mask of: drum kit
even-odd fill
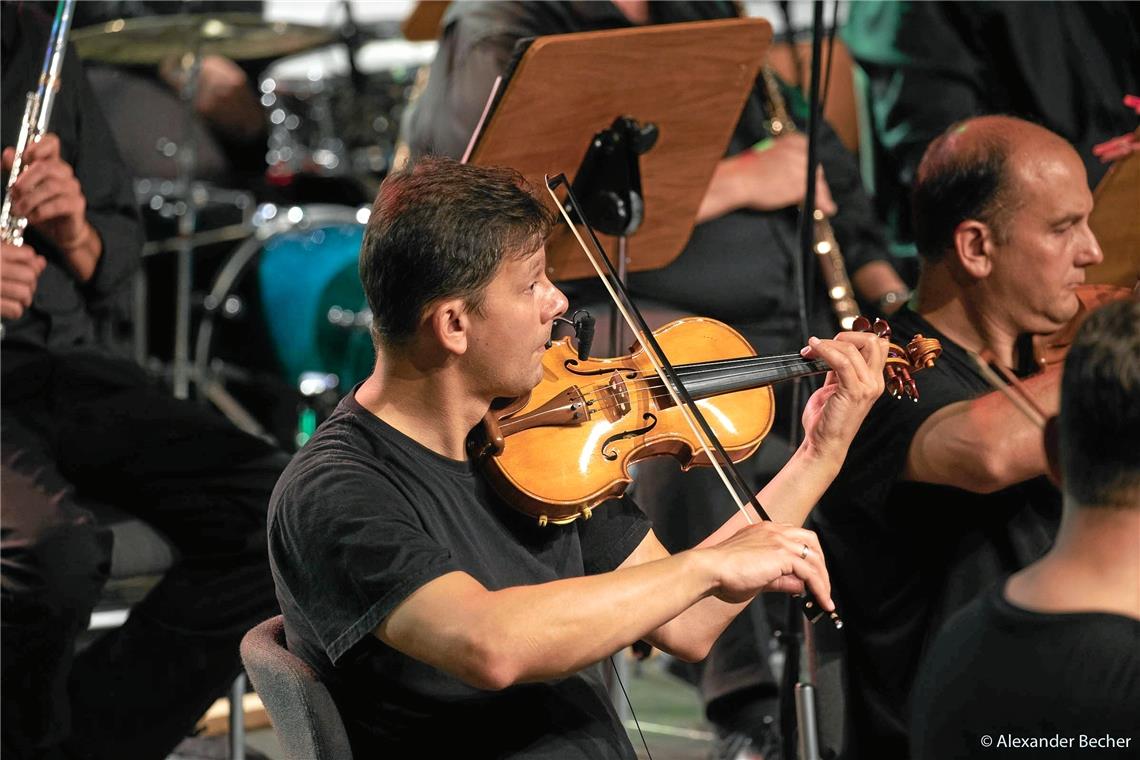
[[[153,67],[176,60],[183,72],[180,96],[184,117],[178,142],[163,136],[153,146],[178,168],[173,177],[140,177],[134,186],[145,216],[164,220],[143,250],[145,260],[174,259],[174,312],[170,357],[152,357],[147,323],[153,322],[155,298],[144,274],[137,280],[133,320],[136,359],[162,370],[171,380],[175,396],[209,400],[240,427],[287,445],[301,445],[340,394],[367,375],[372,366],[371,315],[357,276],[358,255],[369,213],[366,205],[394,159],[399,121],[418,72],[434,56],[434,43],[413,43],[398,39],[344,40],[333,29],[264,20],[255,14],[224,13],[212,15],[176,15],[117,20],[72,32],[71,41],[83,59],[112,66]],[[207,56],[270,62],[261,72],[257,90],[268,131],[264,181],[252,190],[217,187],[197,179],[193,105],[200,63]],[[354,190],[290,198],[290,189],[312,179],[342,182]],[[356,204],[332,205],[326,199],[347,197]]]

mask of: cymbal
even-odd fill
[[[196,51],[201,55],[219,55],[235,60],[275,58],[300,52],[332,42],[336,35],[327,29],[292,23],[266,21],[256,14],[244,13],[224,13],[208,15],[187,14],[119,19],[73,31],[70,38],[81,58],[121,65],[157,65],[169,57]]]

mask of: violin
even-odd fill
[[[1088,316],[1099,307],[1115,301],[1140,297],[1140,281],[1134,289],[1108,284],[1082,284],[1075,290],[1079,303],[1078,311],[1068,323],[1053,333],[1032,336],[1033,360],[1040,372],[1061,371],[1065,359],[1078,330]],[[1058,415],[1047,413],[1026,389],[1019,378],[1000,363],[987,348],[975,358],[981,374],[993,387],[1006,395],[1014,405],[1034,424],[1042,429],[1047,463],[1047,475],[1056,487],[1061,485],[1059,446]],[[998,374],[994,373],[990,365],[997,367]]]
[[[537,519],[540,525],[568,523],[580,517],[587,519],[601,502],[621,495],[631,481],[630,466],[649,457],[669,455],[679,460],[683,468],[714,463],[694,435],[639,342],[627,356],[581,359],[567,337],[554,342],[544,355],[542,380],[528,395],[494,405],[467,444],[474,459],[480,461],[490,483],[510,505]],[[760,358],[738,331],[709,318],[689,317],[671,323],[652,333],[670,357],[680,378],[734,463],[755,453],[772,426],[774,415],[773,383],[829,371],[822,360],[807,360],[796,354]],[[932,365],[942,351],[938,341],[917,334],[905,348],[891,343],[885,369],[887,391],[897,398],[918,398],[912,374]],[[890,328],[886,322],[859,317],[852,328],[890,339]]]
[[[1137,297],[1136,291],[1121,286],[1106,284],[1083,284],[1077,287],[1076,292],[1080,305],[1076,314],[1065,326],[1051,334],[1034,336],[1032,341],[1035,361],[1041,370],[1063,363],[1077,331],[1091,312],[1108,303],[1132,297]]]

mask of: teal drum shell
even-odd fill
[[[342,394],[370,373],[375,359],[369,329],[371,314],[358,277],[358,262],[368,210],[326,205],[259,208],[254,235],[235,250],[220,271],[206,300],[206,312],[199,329],[196,356],[203,377],[217,375],[209,364],[218,347],[214,345],[227,320],[262,322],[276,365],[272,370],[286,386],[303,391],[302,378],[320,374],[326,387],[335,387]],[[241,365],[243,357],[231,355],[226,361]]]
[[[286,380],[298,383],[304,374],[312,372],[338,375],[340,389],[345,390],[368,375],[372,367],[374,355],[366,322],[360,317],[370,314],[358,275],[358,259],[365,228],[362,224],[328,222],[308,229],[296,229],[276,235],[265,243],[257,268],[262,311],[276,355]]]

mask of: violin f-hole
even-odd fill
[[[606,451],[610,446],[618,441],[643,435],[654,429],[657,425],[658,420],[656,416],[649,412],[643,413],[643,420],[650,420],[650,423],[644,427],[633,430],[621,432],[611,436],[604,441],[601,450],[602,456],[608,461],[612,461],[616,460],[618,456],[618,452],[614,451]]]

